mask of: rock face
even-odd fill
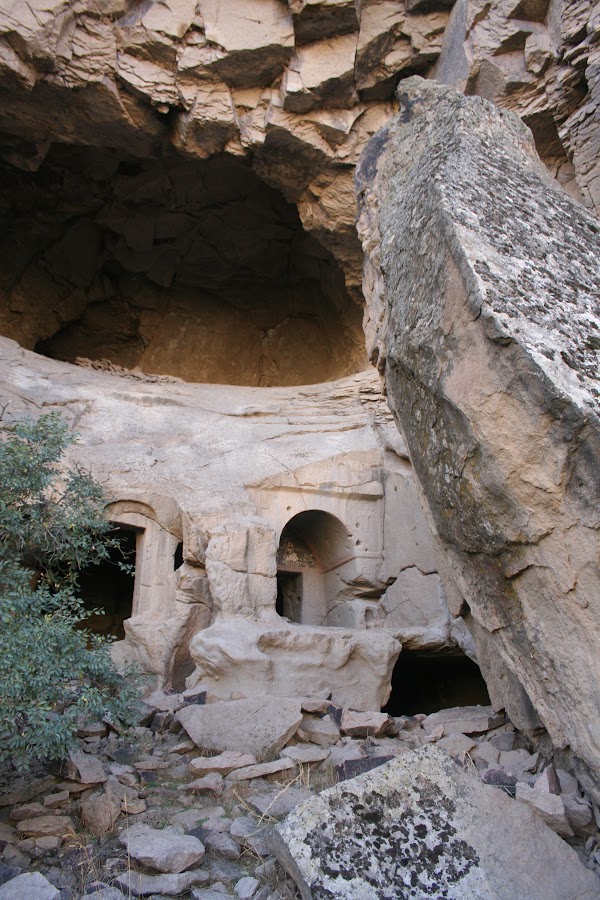
[[[113,522],[135,534],[135,573],[130,611],[125,616],[125,639],[112,646],[117,660],[135,659],[140,667],[181,690],[189,676],[193,684],[229,699],[232,693],[306,696],[324,690],[353,708],[378,708],[389,695],[391,670],[402,644],[459,650],[461,636],[449,614],[437,567],[435,544],[423,514],[407,454],[381,393],[376,372],[367,372],[327,385],[295,389],[183,384],[75,366],[36,355],[0,337],[0,397],[8,418],[34,414],[40,405],[59,411],[80,435],[73,456],[101,480],[112,500],[106,511]],[[315,552],[301,557],[277,553],[287,524],[300,521],[303,528],[288,532],[290,554],[310,542]],[[282,575],[295,583],[296,610],[277,606]],[[393,616],[379,600],[401,583]],[[89,782],[107,778],[102,768],[87,774]],[[177,547],[184,561],[176,568]]]
[[[361,230],[366,252],[370,350],[386,380],[389,400],[409,446],[431,516],[442,539],[457,589],[449,607],[467,618],[479,649],[479,658],[496,706],[507,708],[514,721],[531,730],[543,723],[557,746],[571,748],[583,764],[597,770],[600,764],[600,732],[598,728],[598,592],[600,433],[599,353],[600,349],[600,246],[597,221],[554,185],[538,159],[529,133],[516,117],[434,83],[411,78],[399,92],[402,111],[367,147],[357,179],[362,201]]]
[[[600,212],[598,65],[598,41],[600,30],[598,6],[579,0],[559,4],[548,0],[517,2],[510,0],[458,0],[454,6],[443,40],[441,54],[434,67],[434,78],[469,93],[477,94],[517,113],[532,130],[540,157],[565,189],[596,213]]]
[[[355,229],[354,169],[365,143],[396,111],[393,95],[398,80],[417,72],[480,94],[516,111],[533,129],[540,153],[553,173],[590,207],[598,209],[598,14],[589,15],[588,3],[541,0],[372,0],[368,2],[276,0],[169,0],[132,6],[124,0],[20,0],[0,10],[0,261],[0,333],[52,357],[69,360],[92,359],[192,381],[262,385],[318,383],[357,372],[366,365],[361,329],[361,250]]]
[[[546,900],[596,898],[600,889],[600,880],[580,863],[575,852],[523,805],[516,803],[494,788],[484,786],[464,772],[435,747],[405,753],[377,769],[325,791],[297,807],[273,833],[273,850],[297,882],[304,900],[327,898],[413,898],[423,900],[436,895],[459,900],[511,900],[516,897]]]

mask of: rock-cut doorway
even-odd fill
[[[335,575],[336,570],[352,557],[352,545],[350,535],[343,523],[332,514],[319,510],[306,510],[292,517],[282,530],[277,553],[277,593],[276,610],[279,615],[295,623],[316,626],[327,624],[327,616],[335,604],[339,590],[339,580]]]

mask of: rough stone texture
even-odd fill
[[[501,106],[515,111],[532,130],[538,151],[545,164],[569,193],[596,212],[600,211],[598,38],[600,33],[599,5],[580,0],[559,3],[548,0],[527,0],[515,3],[510,0],[458,0],[454,6],[442,43],[442,50],[433,72],[436,79],[470,93],[478,94]]]
[[[238,690],[252,695],[301,696],[308,684],[315,690],[326,688],[332,692],[334,702],[365,710],[381,708],[388,699],[393,667],[401,648],[399,643],[387,629],[354,630],[331,627],[298,628],[280,620],[266,623],[242,621],[238,616],[222,620],[196,634],[190,643],[190,653],[196,665],[196,675],[201,682],[214,684],[219,692]]]
[[[55,900],[60,897],[60,893],[40,872],[30,872],[21,874],[0,886],[0,900]]]
[[[177,717],[194,742],[204,750],[222,752],[227,750],[238,751],[247,751],[259,759],[268,753],[275,753],[280,751],[297,729],[302,719],[300,700],[260,697],[253,700],[243,700],[224,702],[203,707],[188,707],[181,710]]]
[[[165,874],[178,874],[200,862],[204,856],[205,852],[203,844],[195,837],[191,835],[182,835],[175,828],[169,827],[161,829],[154,829],[144,824],[137,824],[127,829],[121,836],[121,842],[131,857],[149,867]]]
[[[257,763],[256,758],[251,754],[234,751],[226,751],[217,756],[209,757],[196,757],[190,761],[189,766],[192,773],[196,775],[201,776],[211,773],[217,773],[222,775],[226,775],[238,768],[246,767]]]
[[[523,806],[471,777],[433,747],[405,754],[371,772],[327,790],[298,807],[273,833],[273,850],[296,881],[305,900],[327,898],[427,898],[438,895],[459,900],[512,900],[516,897],[544,900],[596,898],[600,889],[598,877],[584,867],[573,850]]]
[[[402,83],[400,115],[368,146],[358,175],[362,206],[360,229],[369,260],[365,279],[370,307],[369,340],[387,384],[389,399],[408,444],[430,513],[442,540],[456,588],[449,599],[450,611],[467,616],[495,708],[506,707],[513,721],[530,733],[543,723],[557,746],[570,746],[583,766],[599,771],[598,649],[598,496],[600,464],[599,313],[600,259],[597,221],[553,184],[537,157],[530,134],[515,116],[431,82],[412,79]]]
[[[454,628],[442,591],[432,616],[425,609],[417,636],[410,617],[398,614],[387,630],[385,612],[378,600],[390,583],[407,569],[436,573],[436,548],[419,503],[411,465],[380,390],[376,373],[370,371],[329,385],[301,388],[250,388],[158,382],[129,374],[73,366],[24,351],[13,342],[0,337],[0,402],[11,401],[4,418],[36,414],[40,407],[58,411],[79,434],[79,442],[71,450],[72,458],[91,470],[113,499],[106,512],[115,523],[139,530],[132,617],[124,622],[126,638],[111,649],[120,664],[133,659],[139,667],[181,690],[186,680],[228,699],[233,691],[282,692],[281,674],[301,697],[318,685],[347,705],[378,709],[388,695],[390,670],[401,642],[408,638],[412,646],[456,647]],[[286,523],[306,510],[332,524],[316,542],[327,552],[332,570],[324,574],[317,566],[303,568],[306,619],[290,624],[276,614],[277,541]],[[207,651],[198,674],[188,648],[193,644]],[[173,557],[179,541],[183,542],[184,565],[173,572]],[[231,641],[230,652],[219,636]]]
[[[125,872],[116,878],[116,882],[126,893],[126,897],[131,895],[138,896],[163,895],[177,897],[195,885],[205,885],[209,880],[209,876],[205,869],[174,874],[149,875],[134,871]]]
[[[364,366],[360,326],[361,251],[354,229],[353,169],[365,143],[393,112],[392,91],[404,71],[427,71],[438,56],[449,11],[419,12],[404,3],[376,5],[287,4],[279,0],[173,0],[132,7],[124,0],[35,0],[0,9],[0,156],[9,193],[11,176],[45,193],[49,182],[62,181],[60,195],[79,193],[75,218],[59,201],[57,215],[65,227],[47,232],[41,215],[22,233],[21,252],[29,258],[24,272],[5,244],[7,295],[3,331],[28,346],[44,340],[51,355],[106,357],[119,364],[196,380],[273,384],[326,380]],[[22,303],[36,304],[36,321],[22,322]],[[109,259],[110,275],[92,276]],[[190,179],[189,192],[182,189],[186,170]],[[189,194],[204,198],[195,209]],[[109,331],[118,322],[119,337]]]
[[[24,345],[64,359],[89,358],[191,380],[259,384],[298,384],[322,381],[359,370],[365,364],[360,323],[361,249],[355,233],[354,167],[366,142],[394,113],[393,90],[406,75],[421,72],[514,109],[532,127],[540,153],[555,176],[594,209],[600,202],[598,167],[598,46],[600,15],[583,0],[561,3],[544,0],[395,0],[391,2],[285,3],[281,0],[171,0],[130,7],[126,0],[21,0],[0,11],[0,163],[3,177],[1,258],[0,329]],[[23,192],[35,199],[22,206]]]

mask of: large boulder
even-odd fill
[[[409,752],[374,770],[329,789],[300,805],[272,832],[273,851],[298,884],[303,898],[369,898],[373,900],[409,897],[420,900],[435,896],[458,900],[510,900],[519,897],[534,900],[591,900],[599,895],[600,880],[580,862],[575,852],[526,806],[513,800],[497,789],[483,785],[473,775],[462,770],[436,747],[428,747]]]
[[[366,326],[371,354],[385,378],[390,405],[406,440],[428,510],[445,548],[448,573],[457,590],[449,597],[450,613],[465,615],[476,640],[480,662],[496,709],[505,705],[515,723],[532,732],[544,724],[556,746],[573,748],[587,786],[600,796],[600,716],[600,628],[599,592],[600,386],[598,382],[600,341],[600,227],[597,220],[560,189],[539,162],[530,132],[515,116],[438,84],[411,77],[398,91],[402,112],[367,145],[358,174],[363,245],[368,255],[364,278],[369,310]]]
[[[259,697],[254,699],[214,703],[206,706],[188,706],[179,711],[177,717],[193,741],[202,749],[219,753],[226,751],[247,751],[259,759],[278,753],[296,731],[302,720],[300,699],[290,699]]]
[[[381,709],[389,697],[392,670],[402,647],[392,631],[385,629],[357,629],[289,624],[280,617],[272,617],[266,621],[252,621],[236,616],[222,619],[195,635],[190,644],[190,654],[196,665],[195,678],[218,694],[240,691],[247,695],[303,696],[308,693],[331,692],[334,702],[362,710]]]

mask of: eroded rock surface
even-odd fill
[[[170,0],[132,5],[124,0],[32,0],[0,9],[0,260],[0,332],[27,347],[63,360],[88,359],[192,381],[265,385],[316,383],[360,371],[365,365],[361,328],[361,250],[355,229],[354,168],[367,141],[397,111],[393,92],[400,79],[417,72],[486,97],[517,112],[532,127],[539,150],[550,171],[589,207],[598,209],[598,45],[600,16],[586,2],[407,0],[332,3],[273,0]]]
[[[414,78],[401,86],[402,113],[376,137],[363,157],[358,182],[362,202],[361,229],[369,260],[366,270],[371,351],[386,379],[389,399],[407,442],[435,525],[444,542],[457,591],[450,608],[467,616],[479,649],[479,658],[495,703],[531,732],[543,722],[556,745],[569,748],[592,770],[600,766],[600,733],[598,729],[598,597],[600,412],[599,356],[600,342],[598,222],[551,181],[537,157],[530,134],[516,117],[496,110],[490,103]]]
[[[596,898],[600,889],[598,877],[583,867],[574,851],[525,807],[462,771],[436,747],[404,753],[386,765],[325,791],[297,807],[273,833],[273,850],[296,881],[305,900],[328,898],[424,898],[442,896],[459,900],[509,900],[519,897],[553,900]]]

